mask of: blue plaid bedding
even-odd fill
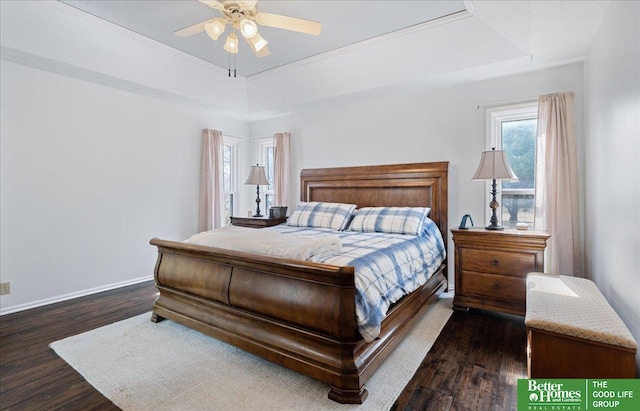
[[[331,257],[319,262],[339,266],[355,266],[356,312],[359,331],[366,341],[372,341],[379,335],[381,323],[391,305],[405,295],[415,290],[425,283],[443,262],[446,256],[445,246],[437,226],[432,220],[426,219],[421,236],[396,234],[366,233],[347,231],[338,231],[322,228],[296,227],[281,225],[263,229],[272,230],[285,234],[302,235],[338,235],[342,243],[342,253]]]

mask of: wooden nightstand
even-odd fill
[[[278,218],[258,217],[231,217],[231,224],[235,226],[239,226],[257,228],[263,228],[277,225],[286,222],[287,217]]]
[[[453,302],[454,308],[465,310],[471,307],[499,311],[524,316],[526,308],[526,275],[530,272],[544,272],[544,252],[549,234],[545,232],[509,230],[493,231],[482,228],[451,229],[455,246],[455,294]]]

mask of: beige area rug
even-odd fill
[[[415,372],[451,315],[451,299],[443,298],[430,307],[411,332],[366,384],[369,394],[363,405],[348,405],[335,403],[327,398],[329,387],[325,384],[267,361],[229,345],[168,320],[155,324],[150,321],[150,313],[141,315],[52,343],[51,347],[99,391],[123,410],[178,410],[182,411],[199,410],[279,410],[388,410]]]

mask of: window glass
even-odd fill
[[[274,146],[265,146],[265,154],[264,152],[265,158],[264,160],[266,175],[270,183],[267,188],[267,191],[273,191],[274,189],[273,185],[274,177],[274,150],[275,150]]]
[[[230,194],[225,194],[225,225],[227,225],[231,224],[231,217],[233,216],[234,202],[234,196],[231,192]]]
[[[224,152],[223,175],[223,180],[224,182],[223,187],[224,191],[229,191],[232,187],[232,161],[233,147],[229,145],[224,145]]]
[[[266,209],[268,214],[268,210],[275,205],[274,202],[275,196],[272,194],[266,193],[265,196],[265,211]]]
[[[505,152],[510,165],[518,178],[518,181],[507,181],[503,182],[503,189],[512,189],[523,188],[534,189],[535,165],[535,145],[537,121],[534,117],[533,119],[528,119],[505,121],[501,122],[502,130],[502,148]]]
[[[275,148],[273,144],[273,139],[269,138],[270,139],[264,139],[260,144],[260,157],[265,167],[265,171],[267,178],[270,183],[269,185],[265,187],[264,191],[260,192],[264,194],[264,214],[268,215],[270,207],[275,206],[275,195],[273,182],[275,177]]]
[[[518,181],[502,181],[502,226],[514,228],[517,222],[527,223],[532,229],[534,221],[535,154],[535,144],[537,120],[534,118],[502,121],[502,148],[505,152],[510,165],[518,178]]]

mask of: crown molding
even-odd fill
[[[204,109],[218,115],[233,119],[246,121],[250,118],[248,114],[230,110],[221,109],[209,103],[144,85],[66,63],[4,46],[0,46],[0,60],[6,61],[84,81],[109,87],[168,102]]]

